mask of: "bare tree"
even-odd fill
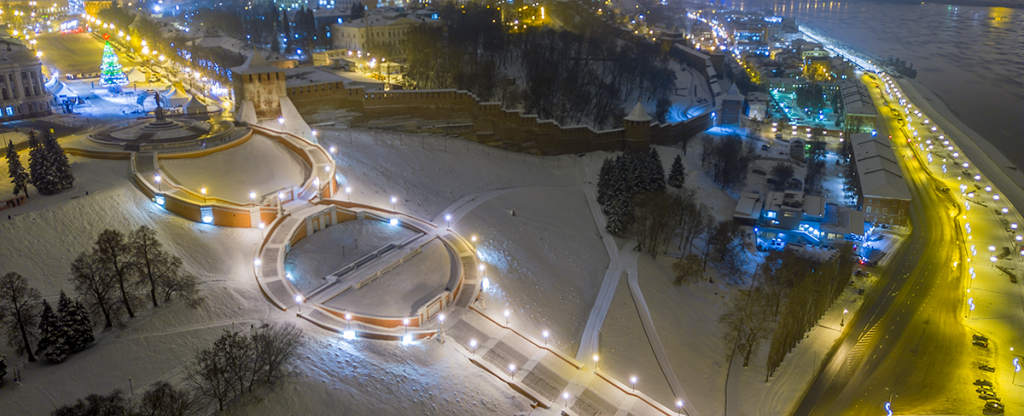
[[[42,300],[38,291],[28,285],[27,279],[15,272],[10,272],[0,277],[0,325],[9,345],[19,354],[27,353],[30,362],[35,362],[36,358],[32,351],[32,347],[35,343],[39,318],[42,308]]]
[[[701,259],[693,253],[679,258],[672,264],[671,269],[675,278],[672,283],[678,286],[685,282],[687,284],[695,282],[700,278],[701,264]]]
[[[135,280],[132,275],[136,269],[135,260],[125,238],[124,234],[116,230],[107,229],[102,231],[97,240],[95,253],[100,261],[114,277],[121,296],[121,301],[130,318],[136,317],[132,305],[135,299],[134,286]]]
[[[161,380],[152,385],[141,397],[134,413],[139,416],[189,416],[201,413],[205,406],[197,397],[187,390],[177,389],[169,383]]]
[[[743,366],[747,367],[750,359],[763,341],[767,340],[771,334],[774,320],[769,303],[761,290],[756,288],[742,299],[736,299],[730,309],[720,318],[720,322],[726,327],[725,340],[726,344],[733,346],[733,352],[739,352],[744,358]]]
[[[672,235],[673,228],[678,222],[674,217],[679,212],[672,209],[673,197],[664,192],[646,192],[637,196],[632,204],[634,208],[632,229],[638,241],[638,250],[644,251],[651,254],[652,258],[656,258],[658,253],[667,245]]]
[[[186,366],[186,378],[198,394],[216,401],[220,411],[224,411],[224,403],[236,394],[225,351],[214,348],[207,348],[196,352],[191,363]]]
[[[73,404],[64,406],[53,411],[50,416],[114,416],[131,415],[132,406],[130,400],[119,390],[115,390],[108,395],[90,394],[83,399],[79,399]]]
[[[257,362],[255,375],[268,384],[284,374],[284,366],[295,358],[299,348],[303,346],[306,342],[301,329],[292,323],[278,324],[265,324],[255,329],[251,337],[256,352]]]
[[[255,329],[247,336],[237,331],[226,330],[214,343],[211,347],[197,351],[193,360],[186,368],[186,377],[199,394],[216,401],[222,411],[224,403],[232,398],[252,391],[253,387],[263,383],[270,383],[284,374],[284,367],[295,358],[298,349],[305,341],[299,328],[290,324],[264,324]]]
[[[72,272],[71,281],[74,285],[76,291],[83,300],[86,306],[96,315],[102,315],[105,321],[105,328],[111,328],[115,321],[120,321],[121,305],[117,302],[116,293],[116,281],[113,274],[109,273],[102,265],[95,250],[91,252],[82,252],[71,264]]]
[[[198,282],[195,276],[183,272],[181,259],[164,251],[160,242],[156,237],[155,231],[147,226],[141,226],[128,236],[127,243],[135,260],[137,283],[143,286],[148,286],[150,297],[154,307],[158,306],[158,294],[165,302],[170,300],[173,294],[177,293],[191,304],[195,305],[199,301]]]

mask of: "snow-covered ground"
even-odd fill
[[[194,349],[208,345],[224,329],[267,320],[299,321],[313,341],[284,383],[233,405],[228,413],[257,415],[342,413],[351,414],[511,414],[529,412],[528,401],[489,373],[469,364],[461,349],[431,341],[409,346],[369,340],[344,341],[269,305],[253,280],[251,255],[261,237],[260,230],[221,228],[184,221],[149,201],[129,183],[127,162],[71,158],[78,180],[75,188],[51,197],[33,195],[28,204],[8,211],[13,219],[0,221],[1,272],[19,271],[52,302],[61,290],[72,291],[67,279],[70,261],[106,227],[127,231],[144,224],[155,228],[170,252],[181,256],[189,271],[200,277],[206,302],[196,310],[175,304],[145,311],[124,328],[101,334],[97,345],[59,365],[33,364],[24,368],[25,383],[0,389],[0,403],[13,414],[42,414],[79,396],[132,386],[138,391],[159,378],[181,383],[182,367]],[[445,213],[453,214],[452,229],[466,236],[474,235],[492,285],[486,296],[484,313],[501,322],[504,309],[511,310],[510,327],[537,338],[542,330],[551,330],[550,345],[570,356],[576,351],[611,259],[587,199],[605,152],[583,156],[540,157],[510,153],[459,139],[329,128],[320,135],[326,146],[337,146],[340,182],[353,188],[352,200],[389,208],[391,195],[399,198],[397,209],[442,225]],[[727,365],[717,319],[737,289],[721,282],[672,287],[669,266],[673,258],[639,255],[634,272],[662,345],[651,346],[624,272],[611,298],[599,343],[603,366],[626,385],[631,374],[640,378],[637,388],[672,409],[677,394],[653,351],[663,349],[690,408],[709,415],[721,411]],[[801,343],[775,379],[787,381],[775,387],[757,381],[763,374],[763,358],[755,358],[750,369],[734,369],[732,386],[744,393],[729,396],[741,413],[758,414],[758,409],[785,409],[806,384],[807,377],[783,378],[789,365],[798,370],[809,367],[816,350],[831,343],[811,332],[813,342]],[[699,140],[694,139],[686,157],[687,181],[722,219],[731,215],[736,195],[717,188],[699,169]],[[666,169],[682,149],[658,147]],[[1,347],[11,364],[22,365],[24,359]],[[0,180],[0,193],[10,194],[10,183]],[[613,239],[616,250],[627,242]],[[72,377],[89,383],[66,383]]]
[[[209,196],[242,203],[249,201],[249,192],[255,192],[259,196],[276,191],[282,188],[300,186],[309,175],[311,167],[289,149],[273,140],[255,133],[251,139],[240,145],[199,158],[160,159],[161,170],[178,184],[193,191],[207,187]]]

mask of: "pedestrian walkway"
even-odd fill
[[[459,320],[443,331],[447,341],[465,353],[471,362],[489,372],[542,407],[550,409],[560,409],[563,414],[571,416],[601,416],[634,415],[638,416],[675,415],[690,408],[672,409],[656,402],[641,391],[635,391],[629,386],[612,378],[599,369],[583,365],[574,359],[545,345],[543,341],[535,340],[491,319],[475,308],[470,307],[468,312]]]

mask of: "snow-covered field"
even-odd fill
[[[528,413],[528,401],[489,373],[469,364],[459,348],[429,340],[410,346],[367,340],[346,341],[271,307],[254,283],[251,256],[260,238],[259,230],[221,228],[189,222],[166,212],[148,200],[129,183],[127,162],[72,158],[77,187],[52,197],[33,195],[28,204],[2,213],[14,216],[0,221],[0,272],[19,271],[52,302],[61,290],[72,291],[67,279],[70,261],[106,227],[127,231],[144,224],[153,227],[171,252],[182,257],[188,270],[200,277],[206,301],[197,310],[174,304],[146,311],[122,328],[101,334],[96,345],[58,365],[39,363],[25,366],[23,385],[0,387],[3,414],[46,414],[54,407],[90,393],[104,393],[114,388],[142,390],[148,383],[164,378],[181,384],[182,367],[196,348],[207,346],[224,328],[239,328],[263,320],[297,321],[312,338],[291,375],[281,384],[232,405],[228,413],[252,415],[309,414],[446,414],[463,415]],[[505,308],[511,310],[510,326],[537,338],[542,330],[551,330],[550,345],[570,356],[575,353],[611,259],[584,191],[593,188],[604,152],[585,156],[537,157],[507,152],[457,139],[355,130],[327,130],[320,135],[326,146],[337,145],[340,182],[353,188],[352,200],[390,208],[389,197],[398,196],[397,209],[442,225],[445,213],[453,214],[452,229],[466,236],[474,235],[492,285],[485,297],[485,313],[500,321]],[[635,274],[665,352],[691,407],[704,415],[721,412],[727,363],[716,321],[738,288],[706,283],[677,287],[670,284],[669,257],[638,256]],[[676,394],[658,364],[623,274],[614,293],[600,338],[601,366],[627,385],[630,374],[640,378],[637,388],[671,408]],[[734,369],[730,400],[744,414],[773,414],[786,407],[804,387],[807,377],[788,379],[783,387],[763,384],[763,358],[757,357],[749,370]],[[686,159],[687,185],[695,188],[721,219],[730,216],[735,196],[718,189],[699,169],[698,140],[693,140]],[[666,169],[681,149],[658,147]],[[793,357],[815,356],[802,342]],[[25,363],[2,346],[12,365]],[[0,194],[10,194],[11,184],[0,180]],[[830,342],[825,336],[815,347],[826,348]],[[793,363],[787,358],[780,375]],[[69,384],[69,378],[89,381]]]
[[[298,187],[309,175],[310,167],[297,155],[284,146],[262,135],[254,134],[251,139],[240,145],[199,158],[160,159],[161,170],[180,185],[194,191],[204,187],[208,189],[208,195],[242,203],[249,201],[249,193],[254,191],[260,196],[287,187]]]

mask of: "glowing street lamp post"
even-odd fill
[[[204,205],[207,203],[206,195],[207,193],[207,188],[204,187],[200,190],[203,197]]]
[[[154,176],[154,181],[157,183],[158,189],[161,193],[162,191],[162,179],[161,175],[158,174]]]
[[[683,401],[680,399],[681,400],[677,400],[675,404],[677,408],[677,416],[681,416],[682,412],[683,405]]]
[[[390,199],[391,202],[393,207],[393,211],[395,211],[397,210],[396,206],[397,202],[397,197],[393,196]]]
[[[439,324],[439,339],[441,343],[444,343],[444,339],[443,324],[445,319],[445,315],[441,312],[438,316]]]
[[[352,188],[347,186],[345,189],[348,199],[349,202],[351,202],[351,196]]]
[[[570,397],[570,394],[567,392],[563,392],[562,395],[562,397],[564,401],[564,408],[567,408],[567,404]]]
[[[632,387],[632,390],[635,394],[635,386],[638,380],[639,379],[635,376],[631,376],[630,378],[630,382]]]
[[[301,307],[302,302],[303,304],[304,299],[303,295],[299,294],[298,293],[295,297],[296,302],[298,306],[298,310],[299,314],[302,314]]]
[[[597,354],[593,354],[592,359],[594,363],[594,367],[595,373],[598,369],[599,355]]]
[[[548,330],[544,330],[543,332],[542,330],[542,336],[544,340],[544,344],[546,348],[547,346],[548,338],[550,334]]]
[[[450,214],[446,214],[445,217],[445,219],[447,223],[447,228],[451,229],[450,228],[451,215]]]
[[[510,311],[506,309],[504,312],[505,322],[505,326],[508,327],[509,321]]]
[[[472,353],[475,355],[475,351],[478,344],[476,340],[475,339],[471,339],[469,343],[469,345],[471,348]]]

